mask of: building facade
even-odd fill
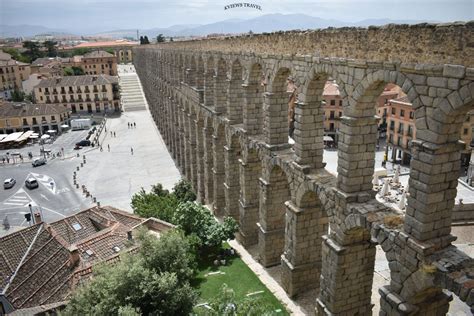
[[[133,61],[133,53],[132,49],[139,44],[135,42],[131,42],[123,40],[118,40],[114,41],[110,41],[88,42],[79,44],[70,48],[71,49],[83,48],[102,49],[113,50],[114,54],[117,58],[117,63],[129,63]]]
[[[86,54],[81,58],[80,66],[83,70],[86,75],[93,75],[104,74],[112,76],[117,76],[117,57],[105,51],[98,50]]]
[[[31,130],[41,134],[45,133],[49,130],[61,131],[60,125],[69,124],[70,118],[70,112],[66,107],[55,104],[34,104],[23,102],[2,102],[0,105],[0,133],[7,134]]]
[[[44,79],[34,88],[34,96],[37,103],[42,104],[58,104],[67,108],[73,113],[86,114],[120,112],[120,95],[117,77],[106,75],[84,75],[82,76],[73,76]]]
[[[31,71],[29,64],[17,61],[11,58],[11,55],[1,52],[0,53],[0,99],[9,100],[13,91],[22,89],[22,81],[28,79]]]

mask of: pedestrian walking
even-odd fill
[[[116,133],[115,132],[113,133],[114,137],[116,137]]]
[[[134,121],[133,126],[134,124],[134,128],[136,128],[136,123]]]
[[[128,127],[130,130],[130,123],[128,121],[127,125],[128,123]]]
[[[133,152],[133,147],[131,147],[131,155],[133,155],[134,151]]]
[[[110,145],[108,143],[107,147],[108,145],[108,150],[110,153]]]
[[[111,137],[113,137],[113,133],[114,132],[110,131],[111,135]]]
[[[103,152],[103,149],[101,145],[100,147],[100,151]]]

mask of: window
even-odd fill
[[[84,256],[85,259],[87,259],[93,256],[94,254],[95,253],[91,250],[89,249],[85,251],[83,256]]]
[[[400,111],[400,116],[403,117],[404,117],[405,113],[405,112],[402,108]]]
[[[330,104],[331,106],[335,106],[336,102],[335,104],[336,100],[332,99],[334,100],[330,100]]]
[[[121,250],[119,246],[116,246],[112,247],[112,250],[117,253]]]
[[[396,109],[392,107],[391,110],[391,114],[394,115],[396,114]]]
[[[25,118],[23,118],[23,125],[28,125],[27,119]]]
[[[40,95],[40,100],[43,101],[43,97],[41,96]]]
[[[389,125],[390,123],[390,130],[393,131],[395,126],[395,121],[390,120],[389,123],[390,121]]]
[[[339,118],[342,117],[342,113],[343,112],[339,111]]]
[[[404,130],[404,125],[403,123],[399,123],[398,133],[401,134],[403,134]]]
[[[410,119],[413,119],[414,117],[414,112],[412,111],[410,111],[409,115]]]
[[[51,116],[51,120],[53,121],[57,120],[55,118],[55,116]]]
[[[82,226],[77,222],[76,222],[72,224],[73,229],[76,231],[78,231],[82,229]]]
[[[408,125],[407,135],[410,136],[414,135],[413,134],[413,127],[412,125]]]
[[[33,125],[37,125],[37,119],[34,117],[32,121],[33,121]]]
[[[339,106],[342,106],[342,100],[339,100]]]
[[[468,129],[466,128],[464,128],[463,133],[465,135],[469,134],[468,133]]]
[[[42,122],[46,122],[46,119],[43,115],[42,118]]]
[[[330,111],[330,119],[334,119],[334,111]]]

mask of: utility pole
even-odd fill
[[[139,31],[137,28],[137,41],[139,41]]]

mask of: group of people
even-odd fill
[[[131,123],[133,122],[129,122],[127,123],[128,125],[129,130],[131,128],[136,128],[136,123],[135,122]]]

